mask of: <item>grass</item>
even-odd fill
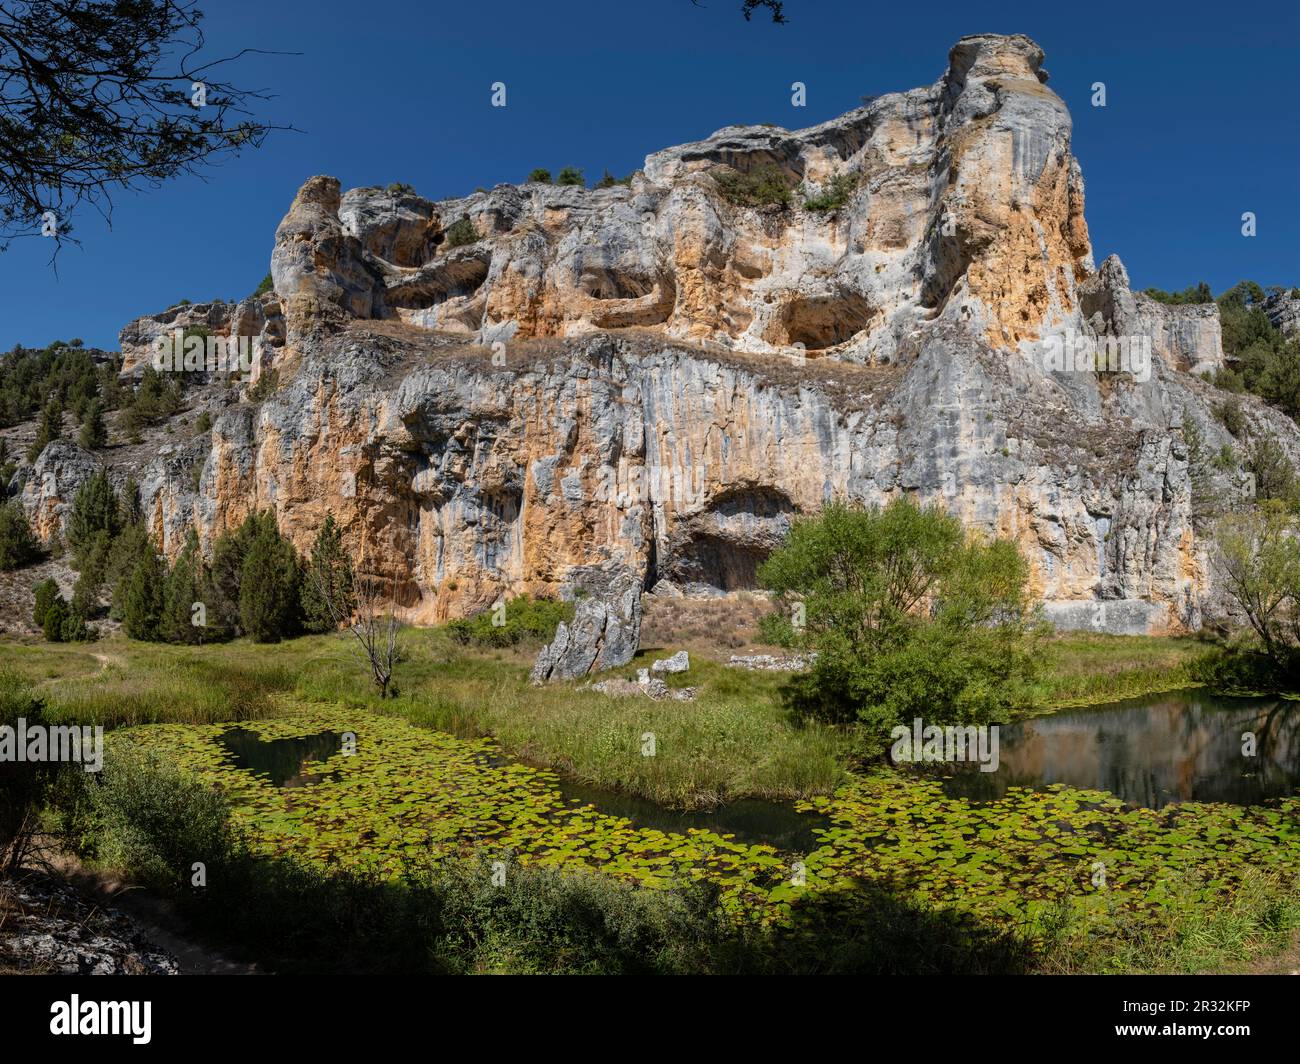
[[[306,637],[274,645],[258,645],[245,640],[196,648],[134,642],[118,636],[88,646],[6,642],[8,665],[37,688],[53,721],[68,720],[111,727],[163,722],[208,723],[275,716],[308,703],[364,707],[463,737],[493,736],[509,756],[568,773],[582,782],[619,789],[679,808],[706,808],[740,796],[793,799],[832,793],[845,779],[852,740],[832,727],[796,722],[780,701],[782,675],[733,669],[694,653],[690,672],[668,677],[669,685],[697,687],[695,700],[655,702],[643,697],[612,698],[571,683],[534,688],[526,682],[535,645],[494,650],[459,646],[444,629],[409,629],[404,635],[405,659],[397,669],[398,697],[380,701],[347,640],[337,636]],[[1192,685],[1187,667],[1203,650],[1194,640],[1073,634],[1049,641],[1049,668],[1037,694],[1040,710],[1113,700]],[[610,677],[627,677],[676,648],[670,645],[642,653]],[[654,733],[656,756],[641,756],[642,735]]]
[[[1205,644],[1191,637],[1122,636],[1091,633],[1066,633],[1050,639],[1047,645],[1048,663],[1034,695],[1040,712],[1075,706],[1096,704],[1198,685],[1192,673],[1193,663],[1210,652]]]

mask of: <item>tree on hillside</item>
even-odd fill
[[[250,105],[267,97],[263,91],[240,89],[221,77],[223,66],[254,48],[220,60],[204,58],[203,12],[187,0],[18,0],[0,7],[0,213],[0,250],[15,236],[42,233],[61,242],[71,232],[70,217],[85,204],[110,217],[114,191],[152,188],[178,175],[195,173],[221,158],[261,144],[272,127],[251,117]]]
[[[922,508],[903,497],[880,509],[834,503],[819,515],[795,522],[785,543],[759,568],[759,582],[777,593],[784,608],[800,611],[803,623],[788,627],[787,636],[818,653],[811,670],[792,681],[786,696],[799,712],[819,719],[864,725],[864,736],[876,747],[893,725],[920,716],[930,724],[997,722],[1028,695],[1027,686],[1033,675],[1033,630],[1027,565],[1011,541],[976,537],[939,507]]]
[[[205,575],[197,532],[190,528],[184,547],[167,576],[163,593],[163,605],[159,627],[161,638],[170,643],[202,643],[206,634],[206,625],[196,625],[195,604],[204,604],[203,615],[197,619],[206,620],[206,605],[204,601]]]
[[[121,530],[121,518],[119,501],[106,470],[101,467],[82,484],[75,495],[67,526],[67,538],[69,546],[79,552],[100,534],[105,534],[110,540]]]
[[[43,407],[36,437],[27,452],[28,462],[35,462],[44,449],[49,443],[62,438],[63,426],[63,409],[57,399],[52,399]]]
[[[86,408],[78,439],[79,445],[86,450],[96,450],[108,445],[108,431],[104,416],[102,400],[94,399],[89,402]]]
[[[24,510],[16,500],[0,504],[0,571],[15,569],[36,561],[40,555],[40,547],[32,531]]]

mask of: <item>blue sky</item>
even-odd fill
[[[948,48],[962,35],[980,32],[1028,33],[1044,47],[1051,86],[1070,106],[1087,189],[1087,214],[1097,261],[1116,251],[1124,259],[1135,287],[1179,288],[1203,279],[1218,291],[1242,279],[1299,285],[1300,83],[1295,59],[1300,17],[1293,3],[1199,12],[1195,3],[976,3],[876,4],[787,0],[788,25],[740,18],[740,0],[640,0],[360,4],[354,0],[206,0],[206,29],[214,55],[249,46],[303,53],[242,59],[232,80],[276,93],[261,114],[304,131],[275,135],[262,149],[156,191],[118,196],[111,231],[92,213],[76,219],[83,246],[64,249],[53,271],[44,239],[17,240],[0,258],[0,348],[74,338],[111,349],[124,322],[177,301],[246,296],[267,272],[275,227],[302,181],[316,173],[334,174],[346,187],[404,180],[432,199],[522,178],[534,167],[581,166],[593,181],[606,169],[623,176],[660,147],[701,137],[728,123],[771,122],[795,129],[857,107],[860,97],[932,83],[944,70]],[[1243,211],[1256,212],[1259,235],[1246,239],[1240,232]],[[490,85],[506,82],[508,107],[490,107]],[[790,106],[793,81],[807,84],[807,107]],[[1107,107],[1089,105],[1095,81],[1107,84]]]

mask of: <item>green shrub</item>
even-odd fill
[[[527,180],[528,183],[537,183],[552,184],[552,175],[548,168],[536,168],[529,173]]]
[[[559,173],[556,179],[556,184],[560,186],[570,186],[585,187],[585,177],[582,169],[570,166],[565,166]]]
[[[274,286],[272,274],[268,272],[259,284],[252,294],[253,298],[258,297],[272,291]]]
[[[546,642],[552,639],[559,623],[571,621],[573,614],[573,603],[523,596],[505,601],[504,624],[493,623],[503,617],[500,609],[490,609],[474,616],[449,622],[447,630],[452,639],[461,644],[494,647],[514,646],[525,639]]]
[[[467,216],[463,216],[458,219],[447,229],[444,244],[448,250],[475,243],[481,239],[479,232],[471,220]]]
[[[57,582],[52,578],[48,578],[34,587],[34,606],[32,620],[36,627],[44,629],[47,614],[54,605],[60,598],[60,591]]]
[[[415,191],[414,187],[408,183],[400,182],[395,182],[389,184],[386,188],[387,192],[394,195],[414,195]]]
[[[727,167],[720,167],[713,170],[711,176],[722,195],[731,202],[741,206],[756,207],[773,206],[784,208],[789,207],[792,196],[792,186],[784,171],[773,163],[766,163],[746,172],[740,172]]]
[[[97,782],[89,787],[90,806],[97,823],[95,855],[108,866],[128,872],[133,878],[159,889],[176,890],[189,882],[194,862],[201,862],[212,870],[229,861],[236,849],[236,836],[229,822],[228,804],[220,795],[196,779],[186,776],[153,752],[142,751],[128,743],[120,743],[111,748]]]
[[[821,193],[805,198],[804,209],[815,212],[828,212],[837,210],[846,205],[850,199],[860,180],[860,175],[856,172],[847,172],[834,177],[824,185]]]
[[[929,723],[980,724],[1006,719],[1014,707],[1029,702],[1035,670],[1027,566],[1012,542],[968,536],[959,520],[937,507],[921,508],[903,497],[880,509],[832,503],[819,516],[795,521],[787,539],[758,570],[760,583],[781,595],[783,604],[795,595],[804,603],[805,621],[802,642],[819,654],[810,670],[793,678],[786,690],[787,701],[801,714],[822,720],[863,725],[873,744],[879,744],[893,725],[921,716]]]

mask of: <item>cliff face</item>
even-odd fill
[[[1134,633],[1195,628],[1215,592],[1207,544],[1195,525],[1186,427],[1192,421],[1210,451],[1230,440],[1209,411],[1213,388],[1191,375],[1222,363],[1216,308],[1169,308],[1133,294],[1117,258],[1094,271],[1067,109],[1047,87],[1040,48],[1024,37],[963,38],[933,87],[887,96],[811,130],[732,126],[706,140],[652,154],[629,185],[592,190],[529,183],[439,202],[312,177],[277,230],[272,266],[275,294],[254,305],[186,310],[219,334],[256,335],[266,344],[256,369],[275,368],[280,386],[261,402],[234,405],[215,422],[207,454],[166,454],[143,475],[143,502],[169,554],[195,526],[207,544],[255,508],[271,508],[302,550],[332,511],[368,570],[395,578],[406,615],[423,623],[488,606],[502,593],[571,591],[593,572],[743,588],[792,519],[838,496],[879,504],[902,493],[943,502],[973,525],[1017,539],[1050,616],[1062,624]],[[739,206],[720,189],[718,175],[777,172],[796,190],[789,208]],[[1300,456],[1300,437],[1290,420],[1248,400],[1247,414]],[[129,325],[122,347],[140,353],[177,313]],[[835,210],[806,209],[805,198],[852,187]],[[1216,472],[1215,491],[1239,499],[1245,482]],[[1098,370],[1095,349],[1120,356]]]

